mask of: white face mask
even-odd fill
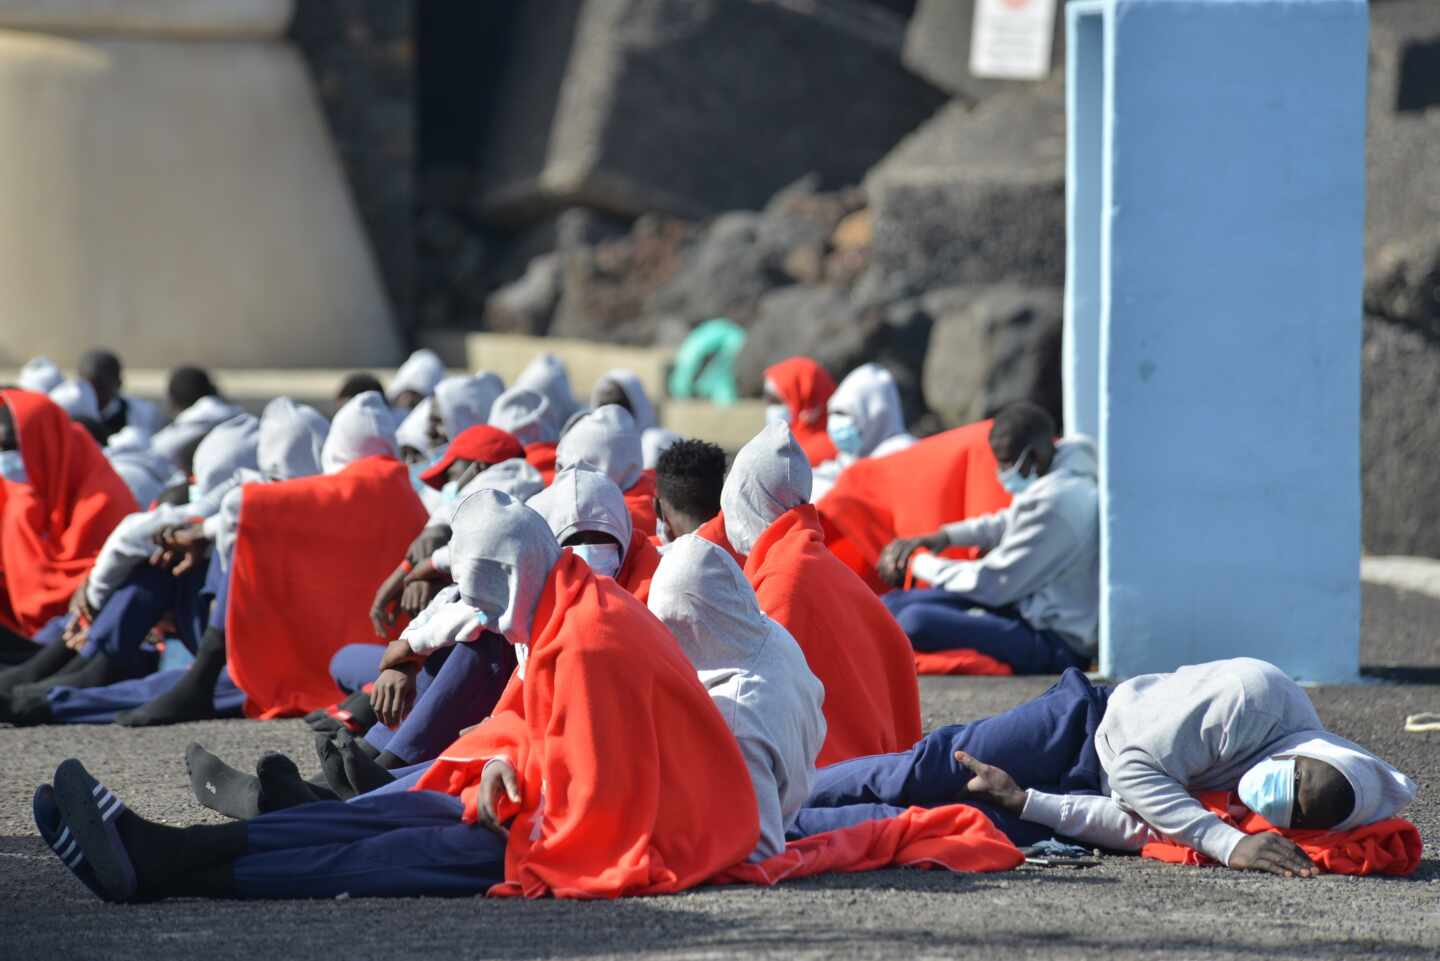
[[[793,415],[788,405],[782,404],[768,404],[765,409],[765,423],[768,425],[778,423],[789,425],[793,422]]]
[[[585,560],[595,574],[613,578],[618,571],[621,563],[619,546],[614,544],[577,544],[570,548],[578,556]]]
[[[198,484],[190,484],[187,488],[187,502],[191,504],[197,503],[201,500],[200,488]]]
[[[29,481],[21,451],[17,450],[0,451],[0,476],[11,483],[28,484]]]
[[[661,544],[669,544],[672,540],[667,526],[662,518],[657,517],[656,526],[656,535]]]

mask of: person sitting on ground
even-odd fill
[[[787,834],[810,793],[818,754],[827,734],[822,705],[826,692],[793,637],[781,625],[761,612],[755,593],[732,558],[723,549],[699,537],[687,534],[672,545],[656,572],[648,606],[673,635],[736,738],[750,775],[760,815],[760,840],[749,860],[760,861],[784,850]]]
[[[174,420],[152,436],[151,446],[155,452],[167,458],[186,474],[190,473],[194,450],[204,435],[220,423],[244,412],[223,398],[207,372],[197,367],[181,366],[172,371],[167,386],[167,398]]]
[[[186,483],[187,479],[169,459],[153,451],[148,434],[136,427],[125,427],[110,435],[104,450],[106,458],[131,490],[142,510],[153,506],[167,489]]]
[[[1185,666],[1174,672],[1137,676],[1111,689],[1094,686],[1074,667],[1041,697],[994,717],[935,730],[903,753],[852,760],[820,771],[800,823],[814,827],[877,817],[910,805],[933,806],[961,800],[979,805],[1016,844],[1031,844],[1054,835],[1116,851],[1137,851],[1156,838],[1172,839],[1232,868],[1259,870],[1289,876],[1309,876],[1319,871],[1295,843],[1274,833],[1247,835],[1225,823],[1192,795],[1192,791],[1237,791],[1240,801],[1278,828],[1346,831],[1398,815],[1416,794],[1415,782],[1356,744],[1326,731],[1304,690],[1273,665],[1257,659],[1239,658]]]
[[[504,385],[498,376],[489,371],[472,376],[447,377],[437,384],[430,405],[430,419],[427,427],[431,448],[441,447],[471,426],[486,424],[495,402],[504,392]]]
[[[70,600],[97,557],[107,537],[124,518],[139,509],[130,490],[110,466],[91,436],[44,395],[17,389],[0,389],[0,634],[18,661],[38,657],[60,637],[68,621]]]
[[[64,380],[64,375],[56,364],[47,357],[39,356],[28,360],[22,367],[17,378],[17,385],[20,389],[43,394],[47,394]]]
[[[505,894],[529,896],[606,897],[677,892],[749,857],[760,835],[755,797],[736,741],[671,635],[636,599],[558,546],[541,516],[504,494],[481,490],[458,505],[454,520],[454,565],[461,596],[476,630],[488,626],[517,647],[519,667],[494,714],[451,746],[418,780],[419,790],[376,791],[354,801],[308,804],[231,824],[174,828],[141,818],[73,759],[58,766],[52,786],[37,789],[35,810],[42,837],[74,839],[75,847],[57,846],[64,863],[101,896],[118,902],[184,896],[283,898]]]
[[[98,403],[98,422],[102,445],[118,432],[129,426],[152,436],[161,426],[160,412],[153,403],[123,393],[123,372],[120,358],[108,349],[94,349],[83,354],[77,366],[78,376],[93,388]]]
[[[593,410],[611,404],[622,407],[631,413],[641,437],[642,449],[642,465],[648,469],[653,469],[659,454],[673,433],[661,428],[654,408],[638,375],[628,369],[618,368],[607,372],[598,379],[590,395],[589,409]]]
[[[559,424],[549,401],[543,394],[528,388],[513,386],[498,398],[492,406],[488,423],[513,435],[524,447],[526,460],[539,470],[545,483],[549,483],[555,472],[556,449],[560,434]]]
[[[837,388],[833,378],[819,363],[808,357],[792,357],[766,368],[764,390],[767,423],[784,422],[789,426],[797,441],[805,451],[813,468],[837,458],[837,451],[827,432],[827,403]]]
[[[824,546],[818,514],[808,500],[812,472],[807,458],[785,424],[770,424],[740,450],[721,491],[722,514],[696,532],[728,549],[739,559],[765,613],[786,628],[798,641],[811,669],[826,688],[825,709],[828,731],[818,762],[823,765],[857,756],[903,749],[920,735],[919,693],[911,649],[901,630],[871,590]]]
[[[636,528],[652,537],[656,532],[654,471],[644,470],[642,447],[634,419],[625,408],[614,405],[606,405],[585,415],[561,438],[556,450],[555,464],[558,471],[584,463],[608,475],[624,493]]]
[[[557,427],[567,421],[581,406],[574,396],[567,368],[559,357],[551,353],[541,353],[532,360],[515,380],[513,386],[536,391],[546,398],[552,419]]]
[[[85,428],[95,441],[103,447],[106,440],[100,424],[98,403],[93,389],[88,382],[78,378],[71,378],[63,381],[49,392],[49,398],[64,410],[72,421]]]
[[[336,410],[343,406],[356,396],[367,391],[374,391],[383,395],[383,387],[377,377],[367,372],[357,372],[347,375],[336,392],[335,401]]]
[[[892,374],[879,364],[867,363],[857,368],[844,378],[827,402],[827,433],[837,452],[837,457],[816,467],[814,500],[818,502],[831,488],[842,472],[858,460],[881,457],[903,450],[916,442],[915,438],[906,431],[903,410],[898,388]]]
[[[1022,401],[999,410],[988,435],[1002,483],[1015,499],[1002,511],[950,524],[924,537],[897,540],[884,549],[877,567],[882,580],[899,587],[908,575],[931,584],[931,588],[894,591],[883,598],[918,652],[969,648],[1010,666],[1019,674],[1055,673],[1071,666],[1087,669],[1097,645],[1099,592],[1099,517],[1095,451],[1090,439],[1076,436],[1055,444],[1052,418],[1040,407]],[[977,546],[986,553],[976,561],[948,560],[938,554],[948,546]]]
[[[701,440],[681,439],[665,450],[657,461],[655,506],[657,538],[662,546],[696,530],[720,513],[720,499],[726,472],[726,456],[721,447]]]
[[[385,397],[391,406],[400,410],[411,410],[423,399],[432,395],[436,386],[446,375],[445,364],[435,352],[423,348],[413,352],[397,370]]]

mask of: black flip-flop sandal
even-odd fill
[[[54,778],[55,797],[66,825],[70,829],[86,860],[90,864],[101,887],[110,898],[117,901],[136,900],[138,884],[133,865],[116,828],[115,821],[126,808],[117,796],[92,776],[77,759],[65,760],[57,769]]]

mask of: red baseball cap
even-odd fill
[[[441,458],[420,475],[422,481],[437,490],[444,486],[446,473],[451,465],[458,459],[480,462],[493,465],[509,459],[524,457],[524,451],[518,440],[508,432],[488,425],[475,425],[466,429],[450,442]]]

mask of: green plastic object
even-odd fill
[[[698,325],[685,340],[677,352],[668,385],[670,396],[677,398],[700,398],[722,405],[732,404],[739,398],[734,373],[734,363],[744,344],[746,336],[745,329],[725,318],[713,318]]]

